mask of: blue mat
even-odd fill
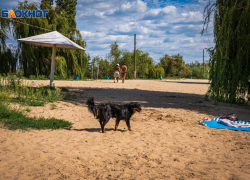
[[[216,117],[218,118],[215,118],[209,121],[205,121],[203,122],[207,127],[221,129],[229,129],[237,131],[250,131],[250,127],[242,127],[234,128],[236,127],[231,127],[218,123],[218,121],[220,118],[221,117]],[[243,121],[241,120],[237,120],[239,121],[234,121],[234,122],[242,124],[250,124],[250,122]]]

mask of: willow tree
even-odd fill
[[[79,45],[85,48],[86,44],[82,39],[81,33],[80,32],[76,27],[76,20],[75,22],[76,10],[77,0],[56,0],[56,6],[55,10],[56,18],[56,29],[64,34],[70,39],[75,42]],[[84,78],[85,73],[87,68],[88,68],[88,58],[84,51],[68,50],[59,49],[59,54],[63,56],[66,59],[68,72],[68,77],[73,75],[78,74],[80,78]]]
[[[0,20],[0,53],[5,50],[6,44],[6,39],[8,38],[7,33],[9,29],[9,23],[6,19],[1,17]],[[2,10],[0,7],[0,11]]]
[[[50,55],[51,57],[51,50],[48,49],[50,48],[38,47],[27,44],[18,42],[18,49],[17,49],[20,68],[23,69],[24,75],[25,76],[27,77],[31,75],[37,75],[41,74],[44,75],[48,75],[47,73],[51,70],[49,69],[50,65],[50,59],[52,59],[47,56]],[[23,38],[40,34],[47,32],[45,29],[50,29],[47,19],[43,18],[15,18],[17,19],[10,20],[12,27],[13,37],[16,39]],[[18,2],[18,7],[12,8],[15,9],[24,10],[28,9],[33,10],[37,10],[38,8],[37,4],[33,3],[28,4],[28,1],[24,1],[22,2]]]
[[[8,20],[8,19],[0,17],[0,74],[16,73],[16,68],[17,62],[16,53],[15,53],[11,51],[11,47],[7,47],[6,44],[6,39],[8,39],[8,33],[10,33],[10,24]],[[2,10],[0,7],[0,11]]]
[[[75,15],[77,0],[73,0],[61,1],[57,0],[55,8],[53,5],[53,0],[41,0],[40,6],[35,3],[28,3],[28,1],[19,2],[17,9],[23,10],[24,9],[34,10],[41,9],[48,9],[49,11],[46,16],[46,18],[20,18],[12,21],[13,27],[13,34],[16,39],[23,38],[40,34],[56,30],[64,35],[81,46],[85,48],[85,43],[82,39],[80,32],[76,27]],[[27,77],[31,75],[45,75],[49,76],[50,72],[51,62],[51,48],[42,47],[38,47],[23,43],[18,43],[19,60],[21,67],[24,71],[24,75]],[[85,52],[81,51],[71,50],[57,49],[57,55],[60,56],[58,62],[58,67],[62,67],[61,71],[63,74],[62,78],[69,77],[73,77],[76,73],[81,77],[79,78],[84,78],[85,70],[87,66],[87,57]],[[61,76],[62,74],[58,73],[57,76]],[[58,68],[58,72],[61,70]]]
[[[215,3],[207,5],[204,10],[204,27],[202,33],[206,30],[212,16],[214,19],[214,36],[215,46],[209,49],[210,59],[210,76],[211,84],[208,93],[211,97],[218,101],[233,103],[237,102],[246,96],[250,75],[250,18],[250,0],[239,1],[237,0],[217,0]]]

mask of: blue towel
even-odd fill
[[[209,121],[203,121],[203,122],[207,127],[221,129],[229,129],[239,131],[250,131],[250,127],[237,127],[237,128],[224,125],[224,124],[218,123],[218,121],[219,121],[221,117],[216,117],[218,118],[215,118]],[[250,122],[242,121],[243,120],[240,120],[236,121],[232,121],[239,124],[250,124]]]

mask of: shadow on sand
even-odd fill
[[[76,131],[80,131],[95,132],[100,132],[101,134],[101,128],[89,128],[79,129],[75,129],[65,128],[66,130],[73,131],[71,130]],[[105,128],[105,131],[114,131],[114,128]],[[117,131],[124,132],[128,130],[125,130],[117,129]]]
[[[177,83],[190,84],[210,84],[210,82],[197,82],[193,81],[195,82],[185,81],[164,81],[166,80],[160,82],[173,83]]]
[[[144,108],[163,108],[167,109],[172,108],[179,109],[185,109],[214,116],[217,116],[225,114],[234,113],[239,114],[238,116],[245,119],[250,119],[250,104],[244,106],[232,105],[223,103],[219,103],[219,105],[214,105],[212,100],[207,102],[204,97],[206,95],[193,94],[174,92],[153,91],[137,89],[126,89],[104,88],[100,88],[78,87],[69,87],[69,94],[65,101],[73,102],[85,105],[87,98],[93,96],[95,99],[96,103],[114,102],[117,103],[139,102]]]

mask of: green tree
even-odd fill
[[[149,67],[152,63],[153,65],[153,59],[150,57],[148,52],[145,52],[145,54],[142,50],[138,49],[136,52],[137,60],[137,77],[140,77],[149,78]]]
[[[67,64],[65,58],[61,56],[56,56],[55,60],[56,62],[55,71],[54,75],[55,73],[55,78],[58,79],[66,79],[67,77]]]
[[[7,38],[8,38],[7,34],[9,31],[9,21],[5,18],[0,18],[0,53],[4,51],[5,51],[6,46],[6,42],[5,44]],[[2,11],[1,7],[0,10],[1,11]]]
[[[181,69],[178,75],[182,78],[190,78],[191,74],[192,76],[192,71],[189,64],[183,64]]]
[[[210,56],[210,75],[209,77],[211,81],[210,88],[208,93],[210,96],[218,101],[226,101],[232,103],[237,102],[239,98],[244,98],[246,94],[250,77],[250,27],[249,29],[250,21],[249,19],[250,15],[250,0],[241,1],[235,0],[217,0],[215,3],[207,5],[204,11],[204,27],[202,33],[203,34],[207,27],[210,20],[210,17],[214,17],[214,35],[215,47],[208,49]],[[215,16],[210,16],[213,12]]]
[[[203,78],[203,65],[197,61],[195,63],[191,63],[190,66],[192,73],[192,77],[194,78],[198,78],[199,79]]]
[[[179,54],[170,56],[171,55],[165,54],[161,59],[160,57],[160,62],[165,72],[165,75],[169,77],[179,76],[179,74],[181,71],[183,67],[184,61],[183,62],[183,57],[180,55]]]
[[[7,33],[10,32],[10,27],[9,20],[5,18],[0,18],[0,59],[1,63],[0,68],[0,74],[5,74],[15,72],[16,64],[16,56],[14,53],[13,55],[11,51],[8,47],[6,50],[6,39],[8,38]],[[0,7],[0,11],[2,10]]]
[[[117,64],[121,64],[121,61],[122,57],[121,59],[122,52],[119,48],[119,44],[118,46],[117,42],[113,43],[110,46],[110,52],[107,57],[108,57],[108,58],[110,62],[109,75],[110,73],[113,77],[114,72],[114,68],[116,65]]]
[[[99,78],[101,79],[105,79],[107,75],[108,76],[112,77],[113,76],[113,72],[111,75],[110,73],[110,68],[111,68],[109,64],[110,63],[106,58],[105,60],[101,58],[99,62]]]
[[[56,10],[60,15],[61,16],[67,20],[69,28],[70,27],[74,27],[75,29],[76,25],[75,17],[76,15],[76,10],[77,0],[57,0],[55,1],[56,3]],[[72,31],[68,31],[68,33],[72,33],[73,36],[75,34]]]
[[[110,47],[111,49],[109,55],[108,54],[109,59],[115,63],[113,64],[119,63],[121,54],[123,53],[121,52],[123,51],[119,50],[119,44],[118,46],[117,42],[113,43],[110,45]]]
[[[2,52],[0,55],[1,66],[0,67],[0,74],[6,74],[10,73],[11,74],[16,72],[17,64],[17,58],[14,53],[13,54],[9,48],[7,50],[3,51]]]
[[[124,51],[122,51],[122,53],[120,63],[121,67],[125,62],[127,66],[127,72],[126,77],[127,79],[135,77],[134,76],[134,53],[132,52],[130,52],[126,50]],[[114,67],[112,67],[112,73],[114,73]]]
[[[94,80],[95,79],[99,79],[100,77],[99,78],[100,71],[99,67],[100,65],[99,64],[101,60],[102,59],[98,56],[95,56],[92,60],[93,75]]]
[[[151,79],[149,78],[157,79],[161,76],[162,77],[164,77],[165,73],[161,63],[159,63],[155,65],[153,64],[149,64],[149,69],[148,78]]]
[[[86,64],[86,68],[85,75],[86,78],[91,78],[91,73],[92,67],[90,54],[87,55],[87,60],[85,64]]]
[[[75,9],[77,1],[76,0],[56,1],[56,7],[53,6],[53,0],[42,0],[40,6],[40,7],[35,3],[27,3],[29,1],[19,2],[17,9],[23,10],[24,9],[36,10],[40,8],[40,9],[48,9],[49,13],[47,14],[46,18],[22,18],[12,21],[14,32],[14,37],[17,39],[36,35],[44,33],[50,31],[56,30],[58,31],[79,45],[85,48],[86,44],[82,39],[80,31],[76,28],[75,13],[76,15]],[[19,59],[21,67],[23,68],[24,76],[28,77],[31,75],[44,75],[49,76],[50,72],[51,58],[51,48],[39,47],[34,46],[19,42],[18,45]],[[76,74],[78,74],[80,78],[84,78],[84,75],[88,65],[87,60],[87,55],[82,51],[71,50],[57,49],[57,55],[62,57],[65,59],[67,68],[66,71],[67,78],[72,77]],[[62,73],[64,74],[65,69],[61,69]],[[60,65],[59,65],[59,67],[65,67]],[[64,76],[61,78],[65,78]]]

